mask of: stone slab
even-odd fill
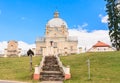
[[[42,83],[63,83],[63,81],[41,81],[43,82],[39,82]]]

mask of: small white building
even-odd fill
[[[99,41],[97,43],[90,48],[87,52],[104,52],[111,51],[115,51],[115,49],[114,49],[109,45],[103,42]]]

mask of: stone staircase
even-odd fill
[[[40,80],[43,81],[63,81],[64,79],[64,74],[62,68],[59,66],[56,56],[45,56],[45,60],[44,60],[42,68],[41,67],[42,71],[40,73]]]

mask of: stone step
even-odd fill
[[[41,81],[43,82],[39,82],[42,83],[63,83],[63,81]]]
[[[63,81],[64,79],[64,77],[62,76],[49,76],[45,77],[47,76],[43,76],[39,79],[42,81],[44,80],[45,81]]]
[[[44,74],[52,74],[61,75],[63,73],[59,71],[43,71],[39,74],[43,75]]]
[[[42,68],[42,72],[40,72],[40,80],[45,81],[63,81],[64,79],[64,75],[62,71],[61,70],[61,69],[58,64],[57,59],[55,56],[46,56],[45,59],[44,64]]]
[[[43,68],[43,71],[60,71],[60,70],[59,66],[43,66],[42,70]]]
[[[43,74],[43,76],[42,74],[40,78],[44,78],[43,77],[47,78],[51,77],[56,78],[64,78],[64,75],[60,74],[62,75],[50,74]]]
[[[52,74],[46,75],[45,74],[40,77],[42,78],[56,78],[54,79],[59,78],[64,78],[64,75],[56,75]]]
[[[44,62],[44,65],[57,65],[59,63],[57,61],[53,62],[49,61],[51,62]]]
[[[64,75],[59,71],[44,71],[40,73],[41,75],[41,76],[40,80],[44,80],[45,81],[49,80],[54,81],[59,81],[64,80]]]
[[[44,64],[43,67],[47,66],[52,67],[50,66],[55,67],[59,67],[59,65],[57,64],[48,65],[50,64]]]

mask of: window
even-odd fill
[[[42,52],[42,47],[40,47],[40,52]]]
[[[63,48],[66,49],[67,49],[67,47]]]
[[[13,49],[15,47],[12,45],[10,45],[10,49]]]
[[[57,48],[57,42],[54,42],[54,47]]]
[[[53,46],[53,41],[50,41],[50,45]]]
[[[70,50],[73,51],[73,46],[72,47],[71,45]]]
[[[104,52],[106,49],[107,48],[104,48]]]
[[[101,49],[98,48],[97,50],[99,51]]]

